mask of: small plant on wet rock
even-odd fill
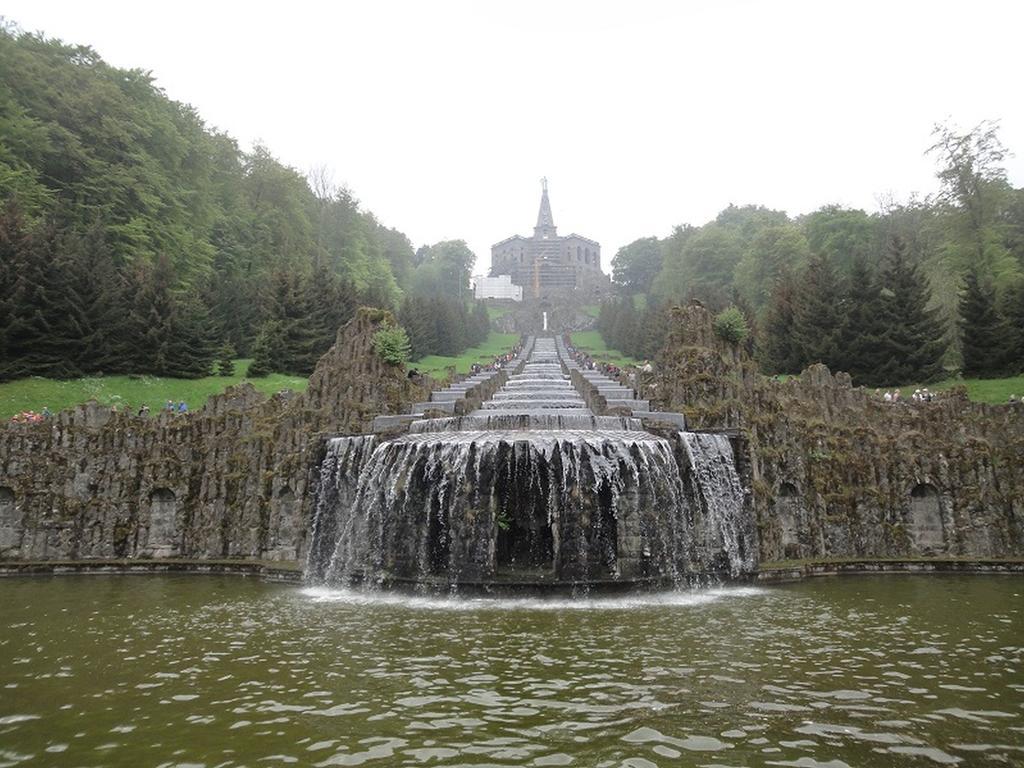
[[[373,346],[378,355],[386,362],[393,365],[400,365],[406,363],[410,358],[410,342],[405,329],[399,326],[389,325],[378,330],[373,336]]]
[[[714,320],[714,330],[719,337],[734,344],[741,344],[749,334],[749,329],[743,313],[736,306],[730,306],[718,314]]]

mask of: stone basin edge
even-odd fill
[[[246,560],[213,560],[176,558],[164,559],[0,560],[0,577],[77,575],[86,574],[111,575],[177,574],[190,575],[234,575],[259,578],[270,582],[300,584],[304,583],[304,573],[300,563],[291,561],[265,562]],[[766,563],[750,578],[739,580],[746,583],[778,583],[826,576],[904,574],[975,574],[1024,575],[1024,559],[944,558],[926,559],[855,558],[843,560],[825,560],[796,563],[778,562]],[[538,585],[524,583],[520,585],[497,582],[491,587],[521,587],[526,591]],[[624,589],[640,586],[636,584],[621,584]],[[657,588],[652,584],[647,584],[647,590]]]

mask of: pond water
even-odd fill
[[[1024,582],[1015,577],[899,576],[834,579],[758,588],[730,588],[619,600],[502,602],[416,599],[313,590],[229,577],[83,577],[0,579],[0,765],[325,766],[828,766],[1024,765]]]

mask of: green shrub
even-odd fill
[[[405,329],[399,326],[385,326],[374,333],[373,342],[374,348],[378,355],[386,362],[393,365],[400,365],[406,363],[410,358],[410,341]]]
[[[714,330],[719,337],[734,344],[741,344],[749,334],[749,328],[742,312],[734,306],[730,306],[716,316],[714,322]]]

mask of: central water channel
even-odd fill
[[[633,598],[546,601],[426,598],[274,585],[236,577],[82,577],[4,579],[0,589],[0,765],[149,766],[369,765],[390,766],[792,766],[805,767],[1024,765],[1024,585],[1015,577],[907,576],[853,577],[774,586],[674,592]]]

